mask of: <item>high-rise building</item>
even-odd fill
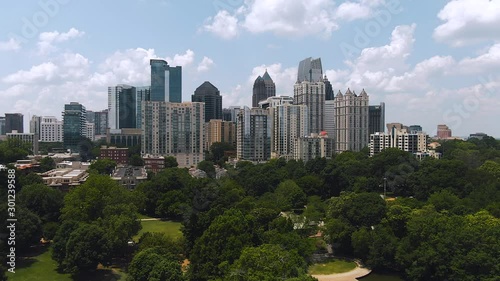
[[[333,139],[335,135],[335,101],[333,100],[325,100],[324,111],[324,129],[329,137]]]
[[[319,82],[319,81],[323,82],[323,72],[322,67],[321,58],[313,59],[310,57],[301,61],[299,64],[297,79],[297,83],[300,83],[305,81],[310,82]]]
[[[4,116],[0,116],[0,135],[5,135],[6,133],[5,124],[6,126],[6,121]]]
[[[196,166],[200,161],[204,160],[204,103],[192,102],[177,103],[153,101],[144,101],[142,108],[142,131],[141,150],[143,155],[148,157],[175,156],[180,167],[187,167]]]
[[[241,160],[258,161],[256,162],[266,161],[271,157],[271,123],[267,109],[255,108],[249,108],[245,106],[238,112],[237,119],[237,158]]]
[[[86,126],[85,137],[91,140],[91,141],[95,141],[95,129],[94,122],[86,122],[85,125]]]
[[[206,138],[205,143],[205,150],[209,150],[212,144],[216,142],[223,142],[228,143],[236,147],[236,127],[234,122],[230,121],[225,121],[218,119],[212,119],[205,124],[205,134]]]
[[[14,130],[15,130],[19,133],[23,133],[24,131],[23,115],[20,113],[6,113],[5,116],[5,133],[10,133]]]
[[[452,137],[452,132],[447,125],[441,124],[437,126],[437,138],[442,139],[448,139]]]
[[[157,59],[150,59],[151,73],[151,92],[149,100],[154,101],[158,101],[175,102],[180,103],[182,100],[182,66],[170,67],[165,60]]]
[[[373,134],[377,132],[384,132],[385,130],[385,103],[381,102],[380,105],[377,105],[369,106],[369,134]]]
[[[308,120],[309,122],[308,126],[309,130],[308,134],[313,133],[318,134],[324,130],[324,117],[325,113],[324,109],[325,103],[325,84],[321,81],[315,82],[303,81],[294,85],[294,105],[306,105],[308,109],[309,115]]]
[[[252,107],[258,107],[260,101],[265,100],[270,97],[274,97],[276,94],[276,89],[275,84],[270,76],[266,70],[263,76],[258,76],[255,81],[253,87],[252,103]]]
[[[294,151],[295,156],[293,157],[297,160],[301,160],[305,162],[317,158],[322,158],[331,159],[333,155],[334,147],[334,140],[331,138],[329,138],[326,132],[322,132],[318,135],[316,134],[312,134],[309,136],[300,137],[296,143],[296,147]]]
[[[40,134],[39,138],[41,142],[63,142],[63,122],[58,120],[56,117],[50,116],[45,116],[41,118],[40,127]]]
[[[393,126],[389,133],[379,132],[370,135],[370,155],[372,156],[382,151],[387,148],[397,148],[404,151],[412,153],[421,153],[427,151],[427,146],[429,142],[429,136],[424,132],[408,132],[407,127],[399,129],[395,126]]]
[[[43,117],[34,115],[30,121],[30,128],[29,132],[35,134],[40,140],[41,132],[41,124],[42,118]]]
[[[401,123],[387,123],[387,132],[389,132],[390,133],[393,129],[398,130],[407,130],[408,132],[408,127],[404,125]]]
[[[421,126],[419,125],[410,125],[408,128],[408,130],[410,133],[415,132],[422,132],[423,130]]]
[[[94,112],[94,117],[95,135],[98,136],[105,136],[107,131],[108,126],[108,110],[106,109],[107,110],[97,111],[99,112]]]
[[[308,126],[309,124],[308,119],[309,117],[307,105],[282,104],[274,107],[270,107],[269,111],[272,123],[271,128],[271,158],[283,158],[287,160],[294,159],[294,150],[296,147],[296,143],[299,138],[307,136],[309,131]]]
[[[63,113],[63,140],[64,148],[73,150],[71,152],[79,151],[79,145],[83,138],[86,137],[87,130],[86,121],[86,109],[83,105],[76,102],[72,102],[69,104],[65,104],[65,109]]]
[[[224,120],[227,121],[237,122],[237,117],[238,113],[243,109],[239,106],[231,106],[228,108],[223,110],[224,112]]]
[[[323,81],[325,84],[325,100],[334,100],[334,92],[331,84],[326,75],[325,74]]]
[[[222,119],[222,97],[219,91],[212,83],[206,81],[197,88],[192,96],[192,102],[204,102],[205,106],[205,112],[204,121],[208,122],[213,119]]]
[[[368,146],[369,142],[368,125],[369,127],[369,114],[368,110],[369,98],[364,89],[362,91],[359,96],[352,92],[349,88],[344,95],[339,91],[335,99],[335,151],[339,153],[350,150],[351,151],[358,151]]]
[[[108,124],[111,130],[126,128],[140,128],[137,122],[139,118],[142,100],[142,96],[138,95],[137,87],[121,84],[113,87],[108,87]]]
[[[225,121],[232,121],[231,109],[227,108],[223,108],[222,112],[223,118],[221,118]]]

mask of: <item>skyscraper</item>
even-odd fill
[[[334,92],[331,84],[326,75],[325,74],[323,81],[325,84],[325,100],[334,100]]]
[[[255,81],[253,87],[252,103],[252,107],[258,107],[259,102],[268,98],[276,95],[276,89],[275,84],[270,76],[266,70],[263,76],[258,76]]]
[[[218,89],[214,85],[207,81],[206,81],[197,88],[192,96],[192,102],[205,102],[205,112],[204,121],[208,122],[213,119],[222,119],[222,97]]]
[[[72,102],[69,104],[65,104],[65,109],[63,113],[63,140],[64,148],[69,149],[73,151],[79,151],[79,144],[86,135],[87,131],[86,120],[86,108],[82,105],[77,102]]]
[[[150,59],[151,73],[151,92],[150,101],[159,101],[176,102],[180,103],[182,99],[182,66],[170,67],[165,60],[157,59]]]
[[[310,57],[301,61],[299,64],[297,79],[297,83],[300,83],[304,81],[313,82],[317,82],[322,81],[323,77],[321,58],[313,59]]]
[[[142,108],[142,131],[141,150],[143,155],[149,155],[154,157],[163,156],[175,156],[180,167],[188,167],[195,166],[204,159],[203,149],[204,143],[204,103],[194,102],[177,103],[154,101],[144,101]]]
[[[140,124],[136,123],[139,120],[138,115],[140,115],[140,110],[142,101],[141,91],[138,94],[137,87],[121,84],[113,87],[108,87],[108,119],[110,129],[135,128],[140,128]]]
[[[40,139],[41,133],[41,124],[42,118],[43,117],[34,115],[30,121],[30,128],[29,132],[33,134]]]
[[[447,125],[441,124],[437,126],[437,138],[442,139],[448,139],[452,137],[452,132]]]
[[[18,134],[19,133],[23,133],[24,131],[23,115],[20,113],[6,113],[5,116],[5,133],[12,133],[12,131],[16,130]]]
[[[6,135],[5,125],[6,121],[4,116],[0,116],[0,135]]]
[[[212,119],[205,124],[205,150],[209,150],[212,144],[216,142],[221,142],[228,143],[236,147],[236,127],[234,122],[230,121],[225,121],[218,119]]]
[[[326,131],[329,137],[330,138],[334,138],[335,134],[335,100],[325,100],[324,111],[324,131]]]
[[[271,128],[272,133],[271,142],[271,158],[283,158],[287,160],[294,159],[294,150],[296,147],[298,139],[307,135],[309,131],[308,126],[309,124],[308,119],[309,117],[307,105],[300,105],[284,104],[269,108],[272,123]]]
[[[245,106],[238,112],[237,119],[237,158],[241,160],[258,161],[256,162],[266,161],[271,157],[271,124],[268,111],[267,109],[255,108],[251,109]]]
[[[308,109],[309,117],[309,124],[308,126],[309,130],[308,134],[313,133],[318,134],[324,130],[325,98],[325,84],[321,81],[315,82],[303,81],[294,85],[294,105],[306,105]]]
[[[339,153],[350,150],[351,151],[359,151],[369,145],[369,138],[368,129],[369,123],[368,119],[369,117],[368,108],[369,98],[364,88],[359,96],[352,92],[349,88],[344,95],[339,91],[335,99],[335,151]]]
[[[384,132],[385,128],[385,103],[381,102],[380,105],[369,106],[369,135],[373,134],[377,132]]]

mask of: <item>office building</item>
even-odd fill
[[[126,165],[129,161],[128,154],[129,149],[127,148],[122,148],[112,147],[102,146],[100,149],[100,159],[105,159],[103,158],[109,159],[114,161],[118,164]]]
[[[258,76],[255,81],[253,87],[252,103],[252,107],[258,107],[259,102],[268,98],[276,95],[276,89],[275,84],[270,76],[266,70],[263,76]]]
[[[337,154],[346,151],[358,151],[368,146],[369,142],[368,125],[369,127],[369,114],[368,110],[369,98],[364,89],[362,91],[359,96],[352,92],[349,88],[345,94],[343,94],[339,91],[335,99],[335,150]]]
[[[378,105],[369,106],[369,134],[373,134],[376,132],[384,132],[385,130],[385,102],[384,104],[383,102]]]
[[[450,139],[452,136],[452,132],[447,125],[442,124],[437,126],[437,138],[440,139]]]
[[[41,120],[42,118],[43,117],[34,115],[31,119],[29,125],[30,125],[29,132],[34,134],[40,138],[41,132]]]
[[[334,100],[334,92],[331,84],[326,75],[325,74],[323,81],[325,84],[325,101]]]
[[[320,58],[314,59],[310,57],[301,61],[299,64],[298,72],[297,77],[297,83],[300,83],[305,81],[310,82],[319,82],[323,80],[323,75],[321,59]]]
[[[258,105],[259,108],[267,109],[268,108],[275,107],[286,104],[293,104],[293,98],[288,96],[273,96],[275,97],[270,97],[266,99],[259,102]]]
[[[35,155],[38,154],[39,148],[38,136],[32,133],[20,133],[15,130],[14,129],[11,133],[7,133],[6,136],[7,136],[7,140],[11,140],[15,139],[20,141],[21,143],[25,143],[29,144],[31,151],[30,155],[31,154]]]
[[[150,59],[151,73],[151,84],[150,101],[160,101],[180,103],[182,100],[182,67],[180,66],[173,67],[168,65],[166,61],[159,59]]]
[[[40,142],[63,142],[63,122],[58,120],[56,117],[50,116],[43,116],[42,118],[41,116],[40,129],[40,133],[39,138]]]
[[[19,133],[23,133],[24,131],[23,115],[20,113],[6,113],[5,116],[5,133],[10,133],[15,130]]]
[[[111,130],[126,128],[140,128],[140,124],[136,123],[140,118],[140,114],[141,104],[143,100],[140,91],[138,94],[137,87],[121,84],[113,87],[108,87],[108,125]]]
[[[86,108],[82,105],[77,102],[71,102],[70,104],[66,104],[64,112],[62,113],[63,117],[63,143],[65,149],[70,149],[74,152],[78,152],[80,143],[87,134],[86,117]]]
[[[222,119],[222,97],[218,89],[214,85],[207,81],[206,81],[197,88],[192,96],[192,102],[203,102],[205,105],[205,111],[204,122],[208,122],[213,119]]]
[[[394,129],[397,130],[404,130],[409,131],[409,130],[408,126],[406,126],[401,123],[387,123],[387,132],[391,133],[390,132]]]
[[[266,161],[271,157],[271,122],[268,111],[267,109],[255,108],[249,108],[245,106],[238,113],[236,126],[237,130],[237,159],[259,162]]]
[[[95,130],[94,123],[92,122],[85,122],[86,128],[85,137],[90,140],[93,141],[95,141]]]
[[[223,117],[222,118],[223,121],[232,121],[231,109],[227,108],[223,108],[222,113]]]
[[[422,132],[423,130],[421,126],[419,125],[411,125],[408,127],[408,131],[411,133],[412,132]]]
[[[100,111],[95,112],[87,110],[86,115],[86,121],[94,124],[94,135],[97,136],[105,136],[107,131],[108,125],[108,109]],[[108,89],[108,94],[109,92],[109,87]],[[109,99],[109,94],[108,97]]]
[[[130,128],[123,128],[125,129],[112,130],[108,129],[106,136],[106,143],[113,145],[130,147],[135,146],[141,146],[142,129],[136,129]]]
[[[317,158],[322,158],[331,159],[333,155],[334,149],[334,140],[328,137],[328,134],[324,131],[319,134],[313,134],[299,138],[296,143],[296,147],[294,157],[297,160],[301,160],[305,162]]]
[[[143,125],[142,136],[141,151],[143,155],[149,155],[153,157],[164,156],[174,156],[180,167],[188,167],[195,166],[204,159],[204,103],[192,102],[176,103],[152,101],[147,101],[143,103],[142,112],[143,119],[142,124]]]
[[[270,119],[272,123],[271,128],[271,158],[283,158],[287,160],[294,159],[294,149],[296,148],[296,144],[299,138],[307,136],[309,131],[308,127],[309,123],[308,121],[309,115],[307,106],[301,105],[284,104],[273,107],[269,107],[269,111]]]
[[[228,143],[236,147],[236,126],[234,122],[230,121],[225,121],[218,119],[213,119],[205,124],[205,134],[206,138],[205,143],[205,150],[209,150],[212,144],[216,142],[223,142]]]
[[[332,137],[335,136],[335,102],[332,98],[332,100],[325,100],[324,111],[324,130],[330,138],[334,138]]]
[[[429,136],[423,132],[409,132],[407,128],[399,129],[393,126],[389,133],[378,132],[370,135],[370,155],[372,156],[382,151],[387,148],[397,148],[404,151],[412,153],[420,153],[428,151]]]

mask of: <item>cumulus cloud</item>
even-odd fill
[[[183,54],[175,54],[173,58],[167,57],[166,60],[171,66],[180,66],[184,67],[190,65],[194,60],[195,53],[191,50],[189,49]]]
[[[238,17],[231,15],[227,10],[222,10],[217,13],[213,18],[211,17],[207,19],[205,24],[202,29],[224,39],[231,39],[238,36],[239,32],[238,21]]]
[[[292,67],[284,68],[281,63],[274,63],[276,64],[265,65],[265,64],[257,66],[252,69],[252,73],[248,76],[247,85],[251,90],[256,78],[263,75],[266,70],[276,85],[276,94],[279,95],[293,96],[293,85],[297,79],[297,75],[298,67]]]
[[[71,39],[83,36],[85,32],[72,28],[67,32],[60,33],[59,31],[45,32],[40,33],[39,37],[39,41],[37,43],[39,55],[45,55],[58,49],[54,45],[55,43],[59,43],[67,41]]]
[[[498,26],[500,26],[500,1],[493,0],[454,0],[447,3],[443,9],[438,13],[438,18],[445,23],[438,26],[434,31],[434,37],[437,41],[444,42],[457,47],[480,42],[500,39],[500,32],[498,32]]]
[[[11,38],[7,41],[0,41],[0,51],[15,51],[20,49],[21,47],[20,42],[13,38]]]
[[[304,0],[291,1],[285,0],[254,0],[252,1],[246,1],[232,13],[225,9],[221,10],[213,17],[209,17],[205,22],[202,29],[224,39],[231,39],[237,37],[241,32],[241,30],[245,30],[255,34],[268,32],[282,36],[291,36],[296,37],[311,36],[318,36],[324,38],[329,38],[339,27],[338,20],[343,21],[350,21],[367,18],[371,17],[376,14],[378,8],[386,2],[383,0],[354,0],[342,3],[338,7],[332,0],[316,0],[312,1]]]
[[[214,64],[213,60],[208,57],[204,56],[201,62],[198,64],[197,69],[198,72],[204,72],[209,70]]]

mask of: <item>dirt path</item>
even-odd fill
[[[368,275],[371,271],[372,270],[359,266],[361,265],[357,263],[357,268],[354,269],[348,272],[326,275],[311,275],[316,278],[320,281],[357,281],[356,277],[357,278],[359,278]]]

